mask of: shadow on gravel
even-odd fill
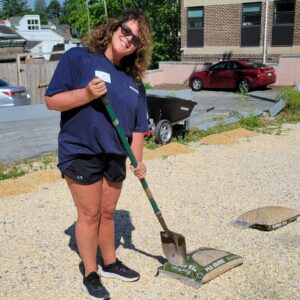
[[[146,252],[143,250],[136,248],[134,244],[132,242],[132,232],[135,228],[132,223],[131,219],[130,214],[128,211],[124,210],[117,210],[115,213],[115,241],[116,249],[121,245],[125,248],[133,250],[139,253],[157,260],[162,264],[168,261],[163,257],[161,256],[156,256]]]
[[[129,211],[123,210],[117,210],[115,213],[115,246],[116,250],[121,244],[125,248],[133,250],[139,253],[144,255],[155,259],[159,261],[159,263],[163,264],[168,261],[164,257],[160,256],[156,256],[149,253],[143,250],[136,248],[132,241],[132,232],[135,228],[132,223]],[[75,227],[76,221],[70,227],[65,230],[65,234],[69,236],[70,238],[68,246],[71,250],[75,252],[80,256],[76,241],[75,232]],[[97,255],[97,264],[101,265],[102,259],[100,250],[98,248]],[[79,265],[80,272],[83,274],[83,266],[82,261]]]

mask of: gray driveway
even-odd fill
[[[59,130],[59,113],[47,110],[46,105],[31,105],[22,107],[0,108],[0,163],[5,163],[21,159],[37,156],[57,150],[57,137]],[[236,112],[252,112],[256,110],[264,111],[270,109],[275,103],[276,93],[272,90],[265,90],[251,92],[244,98],[234,92],[216,91],[207,91],[193,92],[187,91],[187,99],[191,99],[197,103],[190,117],[191,126],[196,127],[200,124],[211,121],[215,118],[231,115]],[[185,92],[179,95],[184,98]],[[208,108],[212,110],[207,112]]]
[[[192,127],[202,123],[207,122],[219,117],[229,116],[239,113],[251,113],[257,110],[263,112],[268,110],[273,107],[276,101],[276,96],[277,92],[271,89],[253,91],[244,96],[238,93],[227,91],[221,91],[203,90],[199,92],[192,92],[192,100],[197,103],[191,115],[190,121]]]
[[[38,105],[33,105],[14,107],[4,107],[0,108],[0,163],[6,163],[17,160],[39,156],[43,154],[52,152],[57,149],[57,137],[59,130],[59,113],[54,111],[49,111],[45,105],[37,104]]]
[[[55,151],[57,148],[57,136],[59,129],[59,118],[52,117],[50,118],[44,118],[30,119],[10,122],[0,123],[0,163],[6,163],[27,158],[38,156]]]

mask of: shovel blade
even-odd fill
[[[167,231],[161,231],[160,234],[161,234],[161,238],[163,251],[168,261],[173,264],[178,265],[182,265],[186,264],[187,255],[185,237],[182,235],[171,231],[165,232]]]

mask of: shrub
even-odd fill
[[[285,101],[286,105],[286,110],[290,110],[292,112],[296,112],[300,110],[300,90],[299,90],[294,87],[284,87],[280,89],[278,94],[277,97],[278,99],[282,99]]]
[[[152,89],[153,88],[151,84],[149,82],[145,82],[144,85],[145,89],[147,90],[148,89]]]

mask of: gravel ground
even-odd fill
[[[211,247],[241,255],[244,259],[244,264],[223,274],[197,289],[185,285],[175,279],[155,276],[163,254],[159,235],[160,227],[139,183],[133,175],[129,173],[116,213],[116,234],[117,254],[120,259],[141,273],[141,279],[134,283],[126,283],[111,279],[103,279],[104,284],[110,292],[112,299],[287,299],[300,299],[300,220],[272,232],[264,232],[252,229],[233,226],[232,222],[242,213],[255,208],[271,205],[283,206],[300,210],[300,124],[287,126],[281,135],[258,135],[254,137],[241,139],[238,144],[226,145],[205,145],[198,143],[190,145],[195,152],[147,161],[149,185],[170,228],[186,237],[188,251],[201,247]],[[51,184],[41,185],[38,191],[0,200],[0,291],[1,299],[89,299],[86,295],[81,293],[79,287],[82,278],[78,268],[80,260],[74,249],[72,234],[77,214],[64,180],[60,180]]]

